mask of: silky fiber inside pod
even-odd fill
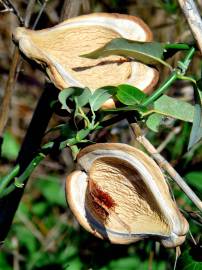
[[[154,161],[141,151],[127,145],[110,143],[108,144],[97,144],[84,148],[80,153],[78,157],[78,163],[81,170],[74,171],[67,179],[66,189],[67,193],[67,199],[71,208],[81,225],[96,236],[107,239],[113,243],[124,244],[134,242],[141,239],[151,237],[159,240],[165,246],[170,247],[177,246],[184,242],[186,233],[188,229],[188,223],[177,208],[176,204],[172,201],[167,184],[162,173]]]
[[[147,230],[148,234],[161,234],[169,235],[170,231],[168,221],[164,218],[158,205],[155,199],[143,180],[147,175],[142,175],[129,163],[114,157],[102,157],[94,161],[89,172],[88,185],[86,192],[86,210],[90,212],[92,216],[102,224],[111,230],[118,233],[124,232],[132,233],[134,230],[137,234],[141,234]],[[102,216],[102,211],[105,213]],[[155,222],[150,222],[155,219]]]
[[[122,37],[127,39],[146,42],[152,41],[152,34],[148,26],[140,19],[134,16],[118,14],[94,13],[66,20],[63,22],[51,28],[34,31],[22,27],[18,27],[13,35],[13,37],[21,52],[29,58],[42,65],[45,69],[50,79],[58,89],[63,89],[71,86],[88,87],[93,91],[98,88],[108,85],[117,85],[125,83],[131,84],[146,92],[150,92],[158,80],[158,71],[154,68],[146,65],[137,61],[116,55],[105,57],[98,59],[89,59],[80,56],[87,54],[103,46],[113,39]]]

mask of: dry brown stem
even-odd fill
[[[64,21],[62,20],[66,19],[78,16],[80,11],[81,5],[81,0],[66,0],[64,3],[61,14],[60,21]]]
[[[25,14],[24,26],[27,27],[29,26],[30,21],[31,17],[34,7],[36,0],[29,0],[27,8]]]
[[[185,16],[188,22],[190,28],[196,41],[197,41],[201,54],[202,52],[202,21],[197,7],[194,1],[192,0],[178,0],[178,1]]]
[[[21,25],[24,25],[24,21],[20,14],[18,10],[12,2],[11,0],[0,0],[0,1],[3,5],[5,8],[5,10],[1,10],[1,12],[13,12],[17,17]]]
[[[10,69],[8,78],[5,89],[4,95],[1,106],[0,107],[0,136],[2,136],[9,116],[10,102],[14,86],[15,82],[15,77],[17,68],[19,61],[19,51],[17,47],[16,47],[13,54],[12,59],[12,61]]]
[[[37,17],[33,25],[32,29],[36,29],[35,28],[38,23],[41,16],[44,11],[49,0],[44,0],[44,1],[43,5],[42,5]]]
[[[180,126],[176,127],[168,134],[168,135],[163,142],[159,145],[157,149],[158,153],[162,152],[163,150],[174,137],[175,136],[179,133],[180,133],[181,129],[181,128]]]
[[[190,199],[198,208],[201,212],[202,210],[202,202],[189,186],[187,184],[183,179],[170,164],[163,156],[159,154],[155,147],[148,141],[144,135],[142,135],[140,128],[137,123],[132,123],[131,126],[133,132],[135,136],[137,141],[141,144],[154,159],[162,169],[170,175],[170,176],[184,192]]]
[[[82,0],[83,13],[86,14],[90,13],[90,1],[88,0]]]
[[[8,78],[4,92],[4,94],[2,102],[0,109],[0,137],[2,137],[4,131],[9,117],[10,104],[12,95],[17,77],[17,70],[19,66],[19,61],[20,57],[18,48],[16,47],[15,46],[14,52],[12,56],[11,69],[10,67]],[[35,2],[35,0],[30,0],[27,7],[25,15],[24,26],[28,26],[30,21],[32,12]]]

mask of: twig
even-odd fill
[[[177,263],[178,259],[181,254],[181,250],[179,246],[178,245],[175,249],[175,260],[173,268],[173,270],[176,270]]]
[[[12,58],[11,66],[9,72],[8,80],[7,81],[1,106],[0,107],[0,138],[2,137],[9,117],[10,104],[12,95],[14,88],[15,83],[17,79],[19,73],[18,71],[20,68],[21,63],[20,60],[20,56],[19,51],[17,47],[15,47],[14,52]],[[21,20],[21,24],[25,26],[26,28],[29,25],[32,13],[35,3],[36,0],[30,0],[27,7],[25,14],[25,20]],[[45,8],[47,3],[50,0],[45,0],[45,1],[36,19],[32,28],[34,29],[36,26]],[[19,13],[16,8],[15,10],[14,8],[16,16],[19,18]],[[1,143],[0,145],[0,150],[1,148]],[[6,4],[8,1],[6,0]],[[11,2],[9,2],[10,4],[11,6]]]
[[[15,47],[14,52],[12,57],[12,61],[10,69],[8,78],[5,89],[4,95],[1,106],[0,107],[0,136],[2,136],[9,117],[10,102],[14,86],[16,79],[15,77],[17,68],[19,61],[19,52],[18,48]]]
[[[195,244],[193,245],[197,245],[197,243],[192,234],[190,230],[189,229],[189,233],[193,243]]]
[[[11,99],[17,77],[18,76],[16,76],[20,58],[19,51],[17,47],[15,47],[14,52],[12,56],[12,60],[8,78],[4,92],[2,103],[0,107],[0,136],[1,138],[3,134],[9,117],[9,112]],[[30,21],[32,12],[35,2],[35,0],[30,0],[27,7],[25,15],[24,25],[27,27]]]
[[[178,185],[190,199],[198,208],[201,212],[202,210],[202,202],[189,186],[186,183],[183,179],[175,170],[164,157],[160,155],[153,145],[146,139],[144,135],[141,134],[141,131],[137,123],[131,123],[131,127],[137,141],[144,146],[144,147],[148,152],[157,162],[162,169],[167,172],[170,176]]]
[[[167,145],[173,138],[173,137],[179,133],[181,131],[181,127],[179,126],[177,127],[175,127],[168,135],[162,143],[158,146],[157,151],[159,153],[163,151],[163,150]]]
[[[19,254],[20,256],[19,251],[19,244],[18,240],[19,241],[17,237],[16,236],[12,238],[12,246],[14,247],[13,256],[13,269],[18,270],[20,270],[20,258]]]
[[[73,17],[78,16],[81,6],[81,0],[66,0],[64,3],[63,9],[62,9],[60,21],[64,21],[62,20]]]
[[[191,30],[195,39],[197,41],[201,54],[202,52],[202,21],[196,5],[193,0],[178,0],[178,1],[185,16],[189,24]]]
[[[35,21],[33,25],[32,29],[35,29],[38,23],[41,16],[44,11],[49,0],[45,0],[41,8]]]
[[[90,1],[88,0],[82,0],[82,5],[84,14],[88,14],[90,11]]]
[[[21,16],[18,10],[12,2],[11,0],[0,0],[0,1],[4,6],[5,8],[6,9],[0,12],[7,12],[5,11],[13,12],[17,17],[20,23],[20,25],[24,25],[24,20]]]
[[[25,14],[24,26],[27,27],[28,27],[30,22],[32,13],[34,8],[35,2],[37,0],[29,0],[27,8]]]
[[[36,240],[37,238],[39,242],[44,243],[45,238],[44,238],[42,234],[34,225],[27,217],[27,216],[22,213],[23,212],[19,212],[18,211],[17,216],[20,220],[23,224],[24,222],[25,227],[28,227],[26,228],[32,232],[32,233],[36,238]]]
[[[0,13],[12,12],[13,10],[9,8],[5,7],[5,9],[1,10],[0,9]]]

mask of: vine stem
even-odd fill
[[[20,25],[24,25],[24,20],[21,16],[19,11],[18,10],[12,2],[11,0],[1,0],[0,2],[5,6],[6,10],[13,12],[15,14],[19,21]]]
[[[154,159],[162,169],[168,173],[171,177],[178,185],[190,199],[196,206],[201,212],[202,210],[202,202],[198,197],[177,172],[163,156],[159,154],[159,153],[153,145],[148,141],[144,135],[142,135],[141,130],[137,123],[131,123],[130,125],[137,141],[141,144]]]
[[[6,196],[17,188],[23,188],[25,182],[33,171],[45,157],[46,155],[42,154],[44,153],[39,153],[31,162],[20,176],[16,178],[14,182],[6,188],[6,184],[8,184],[9,183],[16,177],[19,172],[20,167],[18,166],[20,165],[15,166],[15,168],[7,177],[7,183],[4,180],[4,185],[1,185],[0,192],[0,199]]]
[[[175,69],[175,71],[171,73],[171,74],[165,82],[150,96],[142,103],[143,106],[147,106],[154,102],[157,98],[161,96],[168,88],[170,86],[175,82],[178,77],[177,75],[177,71]]]
[[[190,46],[188,44],[180,43],[165,43],[164,48],[165,49],[173,49],[182,50],[186,50],[190,49]]]
[[[20,170],[20,167],[18,163],[5,177],[1,179],[0,184],[0,197],[1,199],[1,195],[4,190],[7,186],[13,179],[15,177],[16,177]]]
[[[189,66],[191,59],[192,59],[195,52],[195,48],[193,47],[191,48],[190,48],[182,61],[178,62],[178,66],[171,74],[165,82],[151,95],[142,103],[143,106],[147,106],[151,104],[152,103],[164,93],[168,88],[170,86],[178,79],[181,79],[181,76],[184,75]]]

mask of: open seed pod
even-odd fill
[[[189,225],[178,209],[176,205],[171,198],[167,184],[161,170],[153,160],[141,151],[125,144],[113,143],[99,143],[85,148],[78,154],[78,163],[79,169],[75,171],[67,177],[66,184],[66,190],[67,200],[71,209],[79,222],[86,230],[101,238],[106,239],[113,243],[124,244],[135,242],[142,239],[150,237],[154,238],[161,242],[165,247],[173,247],[183,244]]]
[[[72,86],[85,87],[89,87],[92,91],[103,86],[110,85],[117,85],[125,83],[131,84],[148,93],[158,81],[158,73],[156,69],[135,61],[118,56],[111,56],[98,59],[88,59],[80,56],[91,52],[103,46],[108,42],[115,38],[122,37],[133,40],[140,41],[152,41],[152,33],[146,24],[140,19],[136,17],[127,15],[100,13],[80,16],[75,18],[69,19],[51,28],[35,31],[19,27],[16,30],[13,37],[23,54],[40,64],[44,67],[51,80],[57,88],[62,89]]]

